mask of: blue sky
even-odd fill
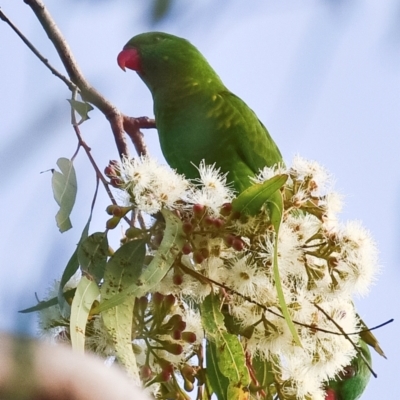
[[[396,322],[376,332],[389,360],[374,356],[374,368],[380,377],[372,381],[362,399],[390,398],[389,386],[398,378],[400,354],[398,339],[400,335],[398,302],[400,243],[400,55],[399,2],[395,0],[333,1],[285,1],[255,0],[251,3],[235,0],[228,2],[202,1],[186,3],[177,2],[166,19],[156,25],[149,23],[147,1],[128,2],[123,0],[95,2],[87,1],[58,0],[48,6],[68,41],[84,73],[90,82],[125,113],[133,116],[152,115],[151,97],[144,85],[134,73],[123,73],[116,64],[116,56],[127,40],[136,34],[150,30],[162,30],[187,38],[200,49],[216,70],[229,89],[246,101],[268,128],[289,163],[295,154],[321,162],[335,177],[336,189],[344,195],[345,205],[341,220],[360,220],[371,232],[379,247],[382,270],[368,297],[355,299],[360,313],[371,327],[394,317]],[[76,141],[69,123],[68,90],[32,54],[5,23],[0,23],[0,144],[1,186],[0,207],[2,214],[0,253],[2,257],[0,273],[0,329],[35,332],[35,317],[17,316],[16,310],[33,305],[35,291],[41,299],[50,283],[60,275],[79,237],[87,218],[95,182],[92,170],[83,154],[79,155],[76,164],[79,185],[77,203],[72,215],[74,229],[61,235],[53,222],[57,207],[52,197],[49,173],[39,173],[54,167],[57,157],[71,157],[76,147]],[[21,1],[3,0],[2,9],[57,68],[62,68],[55,52],[30,9]],[[98,111],[93,111],[89,121],[82,125],[82,132],[100,166],[118,157],[107,121]],[[106,196],[102,194],[96,207],[92,231],[104,229]],[[152,155],[163,161],[155,131],[146,131],[146,141]]]

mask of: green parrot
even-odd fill
[[[367,385],[371,375],[372,374],[359,353],[351,362],[349,365],[344,368],[338,379],[329,381],[326,385],[326,391],[325,400],[359,400]],[[371,355],[367,344],[361,339],[359,343],[361,352],[370,365],[371,363]]]
[[[148,87],[153,97],[155,118],[162,151],[169,165],[190,179],[198,178],[197,167],[204,158],[206,165],[215,164],[228,179],[239,193],[251,185],[251,179],[261,168],[283,162],[280,151],[265,127],[250,108],[239,98],[226,88],[219,77],[199,51],[189,42],[182,38],[162,32],[150,32],[137,35],[130,40],[119,54],[117,60],[120,67],[134,70]],[[355,400],[359,398],[369,379],[370,373],[364,362],[357,356],[338,379],[327,383],[326,400]],[[366,344],[362,342],[361,350],[369,361],[370,354]]]
[[[255,175],[261,168],[282,162],[281,153],[266,129],[254,113],[245,103],[226,88],[219,77],[199,51],[185,39],[162,32],[150,32],[137,35],[128,42],[118,56],[119,67],[135,70],[150,90],[154,101],[154,112],[162,151],[166,160],[170,166],[190,179],[199,177],[197,167],[204,158],[206,165],[215,164],[223,173],[227,173],[227,181],[232,183],[238,193],[251,185],[250,177]]]

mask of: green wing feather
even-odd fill
[[[282,161],[280,152],[264,126],[258,119],[254,112],[239,98],[227,90],[219,90],[213,91],[209,89],[202,93],[196,90],[192,94],[189,89],[185,91],[185,98],[172,97],[167,106],[154,95],[154,108],[162,151],[168,163],[189,178],[197,178],[197,170],[194,165],[198,166],[203,158],[207,164],[215,164],[223,172],[228,173],[228,182],[233,182],[235,189],[240,192],[250,185],[250,176],[254,175],[265,166],[271,166]]]

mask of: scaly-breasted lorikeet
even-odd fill
[[[161,32],[150,32],[137,35],[128,42],[118,56],[119,67],[135,70],[150,90],[153,97],[155,118],[162,151],[169,165],[190,179],[199,177],[197,167],[204,158],[206,165],[215,164],[224,173],[228,173],[228,182],[232,182],[239,193],[251,185],[250,177],[255,175],[261,168],[282,162],[281,153],[266,129],[254,113],[245,103],[226,88],[219,77],[199,51],[185,39]],[[355,400],[359,398],[369,380],[369,371],[360,357],[356,357],[344,371],[343,378],[327,383],[326,400]],[[368,349],[364,343],[362,352],[367,352],[370,360]]]
[[[339,375],[338,379],[329,381],[326,386],[326,400],[356,400],[360,398],[366,387],[370,378],[371,373],[368,367],[359,353],[351,362]],[[369,363],[371,363],[371,355],[368,346],[361,338],[359,344],[361,352]]]
[[[135,70],[151,91],[154,102],[154,112],[162,151],[169,165],[188,178],[195,178],[199,175],[196,168],[204,158],[206,165],[216,164],[223,173],[228,173],[228,182],[232,182],[239,193],[252,184],[248,176],[254,176],[263,166],[271,166],[282,161],[281,153],[265,128],[254,113],[245,103],[226,88],[219,77],[199,51],[185,39],[161,32],[149,32],[132,37],[118,56],[118,64],[123,69],[127,68]]]

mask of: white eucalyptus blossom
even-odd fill
[[[215,167],[215,165],[206,165],[203,159],[198,168],[199,178],[193,180],[192,190],[187,193],[187,199],[188,204],[200,204],[210,208],[214,213],[218,213],[221,206],[233,200],[234,194],[232,186],[227,183],[227,174],[220,173],[220,169]]]
[[[153,158],[143,156],[137,159],[133,159],[123,158],[120,170],[121,176],[123,180],[125,188],[133,203],[141,210],[149,214],[153,214],[161,210],[162,207],[171,208],[181,197],[185,193],[188,183],[183,176],[170,169],[163,165],[158,164]]]
[[[139,210],[151,214],[168,207],[182,223],[182,230],[176,234],[185,242],[165,276],[142,297],[135,300],[132,334],[134,351],[145,382],[156,392],[161,390],[157,383],[170,378],[169,374],[177,372],[179,380],[190,388],[193,384],[192,365],[194,374],[205,365],[196,367],[195,357],[206,341],[213,340],[217,332],[208,332],[203,325],[201,310],[203,302],[212,297],[219,300],[214,322],[223,334],[236,335],[247,356],[269,360],[283,398],[303,400],[324,400],[324,382],[337,376],[356,354],[352,344],[344,333],[351,333],[352,340],[357,343],[360,324],[352,299],[354,295],[366,293],[377,272],[377,250],[370,234],[357,222],[340,223],[338,216],[342,206],[342,197],[333,190],[333,179],[319,163],[296,156],[291,166],[264,167],[252,181],[262,183],[278,175],[287,175],[287,180],[281,190],[284,207],[279,232],[275,231],[268,207],[264,206],[253,216],[232,212],[234,192],[227,182],[227,174],[221,174],[215,165],[209,166],[202,162],[198,167],[199,178],[191,181],[148,157],[131,160],[124,159],[119,170],[120,188]],[[95,317],[87,333],[87,347],[105,357],[114,355],[114,348],[104,330],[101,318]],[[155,235],[164,233],[165,223],[161,217],[149,229],[141,227],[139,239],[152,237],[146,244],[149,260],[159,251]],[[282,300],[286,306],[302,345],[296,343],[283,315]],[[42,329],[47,331],[60,315],[51,317],[43,314]],[[278,296],[276,271],[279,275],[283,300]]]

